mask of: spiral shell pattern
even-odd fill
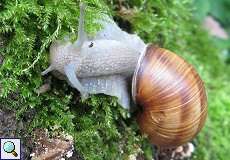
[[[137,117],[137,121],[142,132],[146,134],[151,142],[152,143],[160,147],[171,147],[181,145],[189,141],[194,138],[204,125],[207,114],[207,100],[206,93],[203,82],[193,66],[188,63],[182,58],[174,53],[162,48],[154,47],[156,46],[150,44],[141,55],[133,77],[132,92],[133,99],[140,108],[140,111]]]

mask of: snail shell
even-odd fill
[[[141,107],[140,112],[137,117],[137,121],[142,132],[146,134],[151,142],[156,145],[162,147],[171,147],[180,145],[186,143],[196,136],[203,126],[207,115],[207,100],[204,85],[200,77],[193,67],[182,58],[175,54],[165,49],[156,47],[152,45],[148,45],[145,52],[141,55],[133,77],[132,88],[132,93],[133,99],[138,106]]]

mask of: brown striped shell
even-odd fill
[[[207,100],[204,85],[200,77],[192,65],[188,64],[184,59],[173,53],[165,49],[156,47],[152,45],[148,45],[145,52],[141,55],[133,77],[132,92],[133,99],[137,105],[141,107],[141,110],[137,117],[137,121],[142,132],[146,134],[152,143],[161,147],[171,147],[180,145],[186,143],[196,136],[203,126],[207,115]]]

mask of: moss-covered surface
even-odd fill
[[[100,95],[94,96],[83,102],[80,100],[76,91],[68,86],[66,82],[58,80],[52,77],[51,91],[40,95],[35,92],[44,82],[49,77],[43,77],[39,74],[48,66],[48,49],[51,42],[55,39],[60,39],[65,35],[70,34],[76,40],[76,27],[78,23],[77,18],[79,15],[79,2],[72,0],[66,0],[61,2],[54,0],[2,0],[0,7],[0,35],[2,43],[0,50],[1,55],[4,59],[0,69],[0,79],[1,91],[0,95],[1,106],[15,111],[18,119],[26,121],[26,128],[30,134],[34,128],[46,128],[51,132],[65,132],[74,136],[76,149],[87,159],[126,159],[130,154],[138,152],[140,146],[147,157],[151,158],[151,149],[149,144],[140,135],[135,120],[135,115],[130,115],[116,103],[116,98]],[[230,137],[230,107],[229,67],[221,60],[220,55],[221,50],[192,17],[192,6],[190,0],[157,0],[149,1],[135,0],[123,2],[121,7],[117,1],[110,1],[88,0],[84,2],[87,4],[86,22],[88,33],[94,34],[99,27],[91,22],[95,17],[99,17],[102,12],[113,15],[125,30],[138,33],[146,42],[152,42],[177,53],[181,55],[195,66],[205,83],[207,89],[209,102],[209,114],[206,125],[195,141],[197,145],[197,149],[194,159],[201,160],[205,160],[228,159],[228,153]]]

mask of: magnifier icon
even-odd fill
[[[8,141],[3,144],[3,148],[5,152],[10,153],[16,157],[18,156],[18,155],[15,150],[15,146],[13,142],[9,141]]]

